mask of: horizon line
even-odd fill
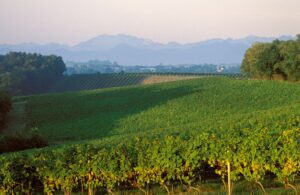
[[[41,45],[41,46],[53,44],[57,44],[63,46],[73,47],[77,45],[97,38],[103,36],[117,37],[118,36],[125,36],[132,37],[145,40],[151,41],[151,42],[165,45],[170,44],[174,44],[185,45],[198,43],[215,40],[237,40],[244,39],[252,37],[263,38],[271,38],[290,37],[296,37],[298,34],[293,35],[289,34],[285,34],[277,36],[262,36],[250,34],[246,36],[234,38],[233,37],[221,38],[213,38],[205,39],[193,42],[186,42],[184,43],[176,41],[161,42],[157,41],[144,37],[130,34],[122,33],[109,34],[103,33],[105,34],[100,34],[96,36],[90,38],[76,43],[74,44],[70,44],[55,42],[50,42],[40,43],[32,41],[27,41],[16,43],[11,44],[9,43],[0,43],[0,45],[13,45],[32,44]]]

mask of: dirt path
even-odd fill
[[[160,83],[176,81],[183,80],[187,80],[191,79],[200,78],[200,76],[179,76],[169,75],[171,76],[165,75],[153,75],[148,77],[142,81],[142,84],[149,84]]]

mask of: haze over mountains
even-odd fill
[[[74,46],[63,45],[55,43],[46,44],[26,43],[16,45],[0,44],[0,54],[5,54],[11,51],[19,51],[40,53],[46,55],[53,54],[58,55],[63,57],[64,61],[76,61],[80,62],[92,60],[105,60],[116,61],[121,65],[129,66],[134,65],[141,65],[152,66],[160,64],[170,64],[174,65],[181,64],[240,64],[246,49],[256,42],[270,42],[276,39],[283,40],[293,39],[293,36],[269,37],[248,36],[248,37],[241,39],[214,39],[193,43],[185,44],[181,44],[174,42],[164,44],[156,42],[150,40],[122,34],[117,35],[101,35],[99,36],[80,43]]]

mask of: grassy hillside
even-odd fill
[[[25,117],[18,121],[28,129],[33,128],[51,144],[59,144],[50,147],[0,155],[0,188],[0,194],[58,193],[59,191],[66,194],[83,192],[105,194],[116,192],[117,194],[130,193],[140,194],[138,190],[146,194],[182,193],[191,194],[192,192],[225,194],[227,188],[223,186],[221,181],[227,179],[229,167],[232,182],[234,182],[233,193],[261,194],[287,194],[292,188],[295,192],[299,190],[300,162],[300,85],[286,82],[242,80],[212,77],[160,84],[118,88],[103,89],[26,97],[20,97],[15,99],[19,109],[14,116],[23,113]],[[155,191],[160,186],[161,190]]]
[[[218,78],[214,77],[160,84],[141,86],[84,91],[51,95],[34,96],[27,98],[27,103],[25,108],[27,128],[37,127],[40,134],[52,143],[66,143],[66,141],[78,141],[95,139],[120,135],[139,134],[149,135],[153,134],[184,133],[195,132],[214,128],[218,129],[250,127],[260,123],[268,126],[285,125],[287,121],[300,116],[300,85],[296,84],[270,81],[237,80],[226,78]]]

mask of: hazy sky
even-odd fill
[[[39,42],[37,43],[57,42],[67,44],[75,44],[101,34],[128,34],[151,39],[155,41],[162,42],[176,41],[182,43],[198,41],[214,38],[240,38],[249,35],[269,36],[290,35],[294,35],[300,33],[300,0],[0,0],[0,43]]]

